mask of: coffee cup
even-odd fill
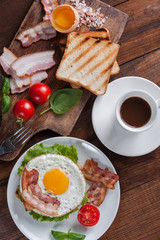
[[[158,113],[160,106],[160,99],[156,100],[149,94],[147,92],[140,90],[134,90],[126,93],[120,97],[116,105],[116,117],[120,126],[127,130],[131,132],[135,132],[136,133],[145,131],[149,129],[155,124],[158,119]]]

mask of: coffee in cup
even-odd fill
[[[158,118],[158,112],[159,102],[154,99],[151,95],[144,91],[139,90],[136,90],[128,92],[127,93],[120,97],[120,98],[117,103],[116,108],[116,116],[119,123],[122,127],[129,131],[134,132],[141,132],[148,129],[153,126],[153,125],[156,121]]]

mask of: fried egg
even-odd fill
[[[58,214],[55,216],[62,216],[70,212],[74,209],[78,207],[82,201],[85,195],[86,189],[86,181],[81,171],[77,165],[70,159],[68,157],[56,154],[46,154],[36,157],[29,161],[25,168],[29,171],[34,169],[38,171],[39,175],[37,182],[41,189],[42,193],[46,194],[52,198],[55,198],[60,201],[60,205],[58,207]],[[34,211],[42,215],[47,215],[42,212],[38,212],[35,208]],[[20,191],[22,191],[22,182],[20,179]]]

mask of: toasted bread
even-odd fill
[[[117,56],[119,48],[118,44],[113,43],[107,39],[100,39],[95,37],[93,38],[89,36],[84,33],[80,34],[76,33],[70,33],[68,36],[65,52],[62,59],[56,74],[57,79],[62,80],[69,82],[73,84],[79,85],[87,89],[97,95],[101,95],[105,93],[107,88],[108,82],[111,74],[112,68]]]
[[[81,36],[85,38],[88,37],[92,37],[98,39],[103,39],[110,40],[110,37],[108,29],[104,28],[100,28],[102,29],[98,29],[93,31],[82,33],[81,32]],[[111,75],[115,75],[115,74],[119,73],[120,69],[117,61],[115,61],[115,62],[112,69],[111,74]],[[65,50],[65,46],[67,41],[67,38],[62,38],[60,41],[60,47],[62,52],[66,51]],[[79,34],[75,33],[77,32],[71,32],[73,33],[68,36],[68,41],[74,40],[75,39],[76,41],[76,36],[77,38]],[[73,86],[73,88],[78,88],[77,86]]]

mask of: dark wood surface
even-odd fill
[[[19,57],[27,54],[45,50],[51,50],[55,49],[55,53],[54,57],[56,64],[53,68],[48,71],[48,77],[45,81],[50,87],[53,93],[57,89],[65,87],[70,85],[65,82],[56,80],[55,74],[61,58],[62,54],[59,47],[59,40],[61,36],[59,33],[56,37],[47,41],[40,41],[34,44],[27,48],[22,47],[21,42],[16,40],[16,35],[23,30],[28,28],[38,23],[42,20],[44,13],[43,7],[40,0],[35,0],[30,8],[17,32],[12,41],[9,48],[15,55]],[[33,134],[34,134],[43,130],[49,129],[59,134],[64,136],[69,135],[91,94],[89,91],[84,90],[81,100],[68,112],[62,115],[58,115],[50,111],[40,117],[40,113],[49,106],[49,102],[41,106],[35,106],[35,113],[29,123],[33,130]],[[110,7],[105,3],[99,1],[87,0],[87,5],[92,7],[94,9],[98,9],[100,6],[103,14],[109,18],[105,22],[104,27],[108,27],[112,41],[118,42],[123,32],[127,22],[128,16],[121,11],[113,7]],[[11,99],[12,105],[9,111],[4,116],[2,120],[1,127],[1,138],[0,143],[8,136],[19,127],[12,113],[14,104],[20,99],[24,98],[28,98],[28,91],[23,92],[25,93],[11,95]],[[13,160],[20,152],[23,146],[13,153],[8,154],[0,157],[1,160]],[[77,31],[81,32],[89,31],[89,29],[83,25]],[[10,122],[7,121],[8,117],[10,117]],[[61,0],[60,3],[65,2]]]
[[[151,153],[144,156],[131,158],[118,155],[105,148],[95,135],[91,121],[91,112],[95,96],[91,95],[72,131],[69,135],[86,140],[90,142],[102,150],[109,158],[115,167],[120,177],[121,193],[121,200],[119,210],[114,222],[109,229],[99,240],[160,240],[160,147]],[[148,79],[160,86],[160,36],[159,32],[160,28],[160,20],[159,16],[160,8],[159,0],[149,1],[151,0],[104,0],[109,4],[124,12],[129,15],[129,20],[126,28],[120,41],[121,47],[118,59],[121,69],[119,74],[111,78],[111,81],[119,77],[133,75],[147,78]],[[49,130],[46,130],[34,135],[23,148],[18,156],[12,162],[0,162],[0,240],[27,240],[17,228],[12,220],[7,207],[6,193],[8,178],[12,169],[18,158],[25,150],[41,140],[59,135]],[[18,0],[8,0],[4,1],[0,1],[0,54],[4,46],[9,46],[21,23],[31,5],[33,0],[22,1]],[[10,121],[9,118],[5,121]]]

